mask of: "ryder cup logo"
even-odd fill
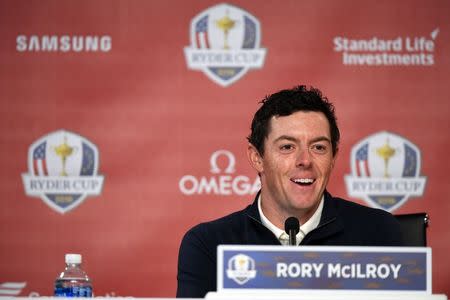
[[[242,254],[238,254],[229,259],[228,263],[228,267],[226,273],[228,278],[233,280],[240,285],[244,284],[251,279],[256,278],[255,261],[247,255]]]
[[[202,71],[212,80],[222,86],[227,86],[238,80],[247,73],[248,70],[254,68],[262,68],[265,58],[266,50],[260,47],[261,32],[259,21],[253,16],[247,12],[234,6],[226,4],[219,4],[208,9],[200,13],[191,21],[190,32],[191,45],[184,48],[187,64],[189,69]]]
[[[379,132],[366,138],[353,147],[351,155],[351,166],[352,174],[345,177],[348,194],[353,197],[364,199],[369,205],[386,210],[391,212],[403,205],[410,197],[418,197],[423,195],[426,181],[426,177],[420,176],[421,162],[421,157],[419,149],[409,141],[398,135],[387,132]]]
[[[81,204],[87,196],[95,196],[100,194],[103,186],[103,176],[97,175],[99,160],[98,151],[96,146],[86,139],[76,134],[64,130],[60,130],[49,134],[41,138],[31,145],[28,152],[28,165],[29,173],[22,175],[25,191],[28,196],[39,197],[50,207],[60,213],[64,213],[71,210]]]

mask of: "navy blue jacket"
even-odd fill
[[[255,201],[245,209],[216,220],[195,226],[186,233],[181,243],[178,260],[178,280],[177,297],[203,298],[207,292],[216,290],[216,266],[217,246],[221,244],[275,245],[280,245],[279,241],[272,232],[261,223],[257,202],[258,194]],[[320,225],[305,236],[300,245],[337,245],[360,246],[402,246],[402,240],[400,226],[397,220],[388,212],[363,206],[356,203],[333,197],[326,191]]]

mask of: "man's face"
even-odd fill
[[[334,164],[336,155],[333,157],[329,124],[324,114],[320,112],[306,112],[300,111],[287,116],[273,117],[270,122],[269,134],[264,143],[264,153],[262,157],[251,144],[248,152],[250,161],[255,169],[260,173],[262,188],[261,194],[263,211],[272,222],[279,227],[288,216],[299,216],[302,223],[306,222],[316,210],[325,189]]]

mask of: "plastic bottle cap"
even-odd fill
[[[79,254],[66,254],[65,256],[65,260],[66,264],[80,264],[82,261],[82,256]]]

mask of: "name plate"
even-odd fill
[[[272,290],[340,290],[365,291],[396,291],[431,294],[431,249],[423,247],[357,247],[327,246],[261,246],[239,245],[220,245],[218,248],[217,291],[244,290],[248,291],[265,289]]]

